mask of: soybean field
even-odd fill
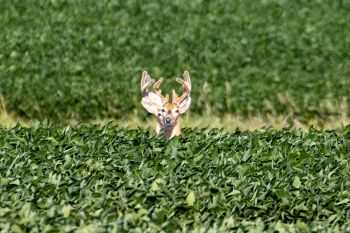
[[[311,129],[308,133],[294,129],[275,130],[267,128],[257,131],[228,133],[222,130],[198,130],[185,129],[184,136],[168,141],[145,130],[130,130],[111,125],[102,126],[94,125],[59,128],[37,125],[29,128],[18,126],[10,129],[0,128],[0,229],[4,232],[194,232],[308,232],[349,231],[350,188],[349,175],[350,132],[349,127],[338,131],[319,131]]]

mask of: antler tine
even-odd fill
[[[141,87],[141,92],[145,91],[144,90],[145,82],[147,75],[147,71],[143,71],[140,85]]]
[[[155,84],[154,82],[153,88],[155,92],[162,100],[162,101],[167,102],[168,102],[168,96],[167,94],[165,98],[162,94],[161,96],[161,90],[159,90],[159,87],[163,80],[162,76]]]
[[[176,103],[178,104],[180,103],[186,98],[190,95],[192,86],[191,83],[189,74],[186,70],[183,75],[184,77],[184,79],[176,78],[176,81],[183,85],[184,90],[185,88],[185,93],[184,93],[179,97],[177,98]]]
[[[172,91],[172,103],[176,103],[176,102],[178,98],[178,96],[174,89]]]
[[[141,91],[144,97],[145,96],[148,94],[148,87],[154,83],[155,81],[152,79],[150,77],[147,72],[148,71],[144,71],[142,75],[141,84]]]
[[[183,75],[184,77],[184,79],[188,84],[191,91],[192,87],[189,73],[188,71],[185,71]]]

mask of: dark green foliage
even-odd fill
[[[298,130],[287,129],[280,131],[265,129],[259,131],[227,133],[220,130],[185,130],[184,136],[168,141],[147,131],[123,129],[115,126],[80,126],[69,128],[41,127],[23,128],[19,126],[11,129],[0,129],[0,230],[18,232],[36,232],[63,231],[100,232],[116,230],[120,232],[153,232],[162,230],[166,232],[198,230],[205,232],[211,229],[215,232],[233,230],[247,231],[254,229],[258,232],[265,230],[313,231],[317,232],[331,228],[349,232],[350,184],[349,141],[342,132],[310,130],[309,134]]]
[[[305,1],[244,0],[232,1],[163,1],[156,3],[152,1],[90,1],[2,0],[0,13],[0,92],[5,96],[8,109],[28,118],[59,120],[70,118],[83,119],[111,117],[120,117],[126,113],[141,113],[139,85],[142,70],[148,70],[155,79],[161,75],[170,78],[164,85],[167,92],[175,83],[174,77],[181,74],[185,69],[189,70],[193,81],[193,112],[201,113],[205,102],[219,113],[227,112],[242,116],[259,114],[264,115],[275,111],[279,114],[292,114],[305,121],[314,117],[326,117],[337,113],[337,108],[323,108],[323,102],[327,101],[334,106],[343,97],[349,97],[350,53],[350,2],[345,0]],[[276,98],[277,94],[288,95],[296,104]],[[202,83],[208,81],[210,89],[203,91]],[[271,101],[273,109],[263,101]]]

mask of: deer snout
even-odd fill
[[[168,116],[169,117],[165,117],[164,121],[166,124],[170,124],[172,122],[172,118]]]

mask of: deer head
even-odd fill
[[[163,131],[167,139],[171,139],[172,137],[177,136],[181,134],[179,116],[187,111],[191,103],[191,99],[190,95],[192,86],[191,85],[190,76],[186,70],[183,75],[184,79],[176,78],[176,81],[182,85],[184,89],[184,93],[179,97],[173,89],[172,93],[172,100],[170,103],[168,95],[164,96],[161,94],[161,90],[159,88],[164,78],[161,78],[156,82],[144,71],[142,75],[141,84],[141,91],[143,96],[141,103],[144,108],[149,112],[157,116],[157,124],[156,131],[159,135]],[[149,92],[148,89],[153,83],[153,92]]]

